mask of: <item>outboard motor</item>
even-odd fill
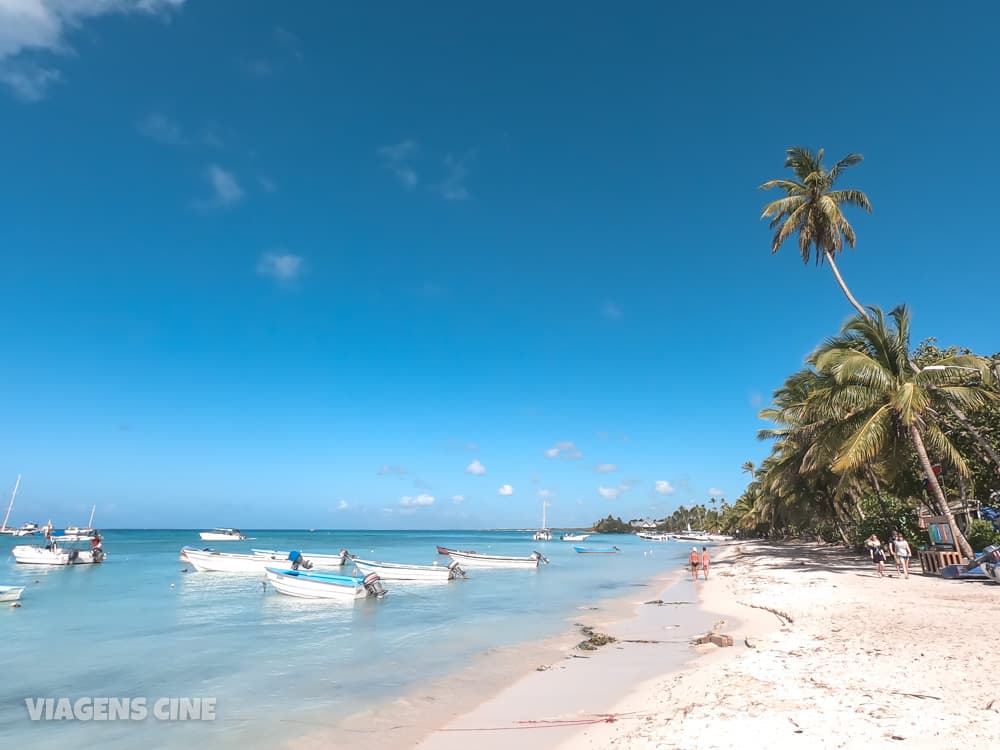
[[[302,557],[301,553],[297,551],[291,551],[288,556],[288,558],[291,562],[291,569],[297,571],[300,567],[306,570],[310,570],[313,566],[311,562]]]
[[[454,560],[446,567],[457,577],[467,578],[467,576],[460,566],[458,561]]]
[[[968,568],[973,568],[985,563],[1000,564],[1000,546],[996,545],[991,545],[984,548],[980,554],[974,558]]]
[[[539,560],[545,563],[545,564],[549,564],[549,560],[543,556],[537,551],[533,551],[530,556],[533,560]]]
[[[341,558],[341,565],[344,565],[347,559],[349,559],[352,557],[347,549],[341,549],[339,554]]]
[[[388,592],[377,573],[372,572],[364,577],[363,584],[368,594],[377,598],[382,598]]]

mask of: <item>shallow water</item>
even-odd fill
[[[579,555],[568,542],[534,542],[527,532],[384,531],[246,532],[252,542],[213,544],[227,551],[248,551],[251,547],[335,553],[343,547],[360,556],[393,562],[446,563],[435,545],[502,554],[527,554],[536,549],[552,561],[536,570],[470,570],[469,579],[437,584],[386,583],[390,593],[381,601],[365,600],[350,604],[293,599],[268,589],[257,574],[197,573],[176,559],[182,545],[203,546],[195,531],[105,531],[108,559],[103,565],[50,568],[15,564],[8,549],[23,540],[0,539],[0,584],[27,585],[20,610],[0,605],[0,736],[13,747],[54,748],[72,743],[100,744],[105,748],[166,748],[193,741],[214,749],[268,747],[296,732],[296,724],[315,726],[325,716],[331,721],[406,694],[422,682],[448,674],[489,649],[547,637],[566,630],[568,620],[595,601],[620,596],[658,574],[679,568],[686,555],[684,544],[648,542],[629,536],[594,536],[581,546],[620,546],[618,555]],[[214,721],[30,721],[24,699],[29,697],[145,697],[150,707],[160,697],[215,699]]]

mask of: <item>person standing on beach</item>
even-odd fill
[[[866,542],[871,558],[876,565],[877,572],[879,577],[884,577],[884,571],[885,553],[882,547],[881,543],[876,534],[872,534]]]
[[[901,534],[897,533],[894,542],[894,549],[897,562],[897,566],[901,565],[904,578],[908,578],[909,570],[909,561],[912,555],[910,547],[908,543]]]
[[[692,574],[693,580],[697,580],[697,574],[701,559],[698,552],[697,547],[693,547],[689,557],[690,566]]]
[[[706,581],[708,578],[710,563],[710,558],[709,553],[706,546],[703,545],[701,555],[701,567],[704,578]]]

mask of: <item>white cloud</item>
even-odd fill
[[[434,504],[435,500],[434,496],[427,494],[420,494],[416,496],[403,496],[400,501],[400,505],[405,506],[428,506]]]
[[[412,189],[419,183],[419,177],[411,163],[418,153],[419,147],[417,143],[411,140],[405,140],[395,144],[380,147],[377,152],[385,168],[392,173],[405,188]]]
[[[439,191],[445,199],[454,201],[465,200],[469,198],[469,193],[465,183],[469,173],[468,164],[472,156],[457,157],[452,154],[447,154],[444,160],[445,176],[443,180],[438,186]]]
[[[618,470],[617,464],[607,463],[596,465],[596,471],[603,473],[607,473],[614,472]]]
[[[181,6],[185,0],[0,0],[0,81],[10,87],[16,96],[27,101],[36,101],[44,97],[48,86],[62,76],[57,69],[42,66],[35,58],[39,52],[70,56],[72,49],[65,40],[66,33],[81,26],[86,19],[102,15],[135,13],[161,14]]]
[[[151,113],[139,122],[138,127],[140,133],[153,140],[166,145],[186,145],[187,141],[183,134],[179,125],[172,119],[160,113]]]
[[[207,172],[208,179],[214,192],[217,205],[230,206],[240,201],[244,193],[243,189],[234,175],[218,165],[209,165]]]
[[[553,459],[562,457],[572,459],[579,459],[583,457],[583,453],[576,447],[574,441],[560,441],[555,443],[553,447],[549,448],[544,451],[545,456]]]
[[[348,501],[344,500],[340,500],[337,506],[337,510],[345,510],[349,508],[349,504]]]
[[[607,300],[602,306],[601,310],[603,315],[607,318],[613,320],[620,320],[623,316],[623,312],[620,306],[616,303]]]
[[[464,502],[466,498],[462,495],[456,495],[452,496],[452,502],[455,504],[460,504]]]
[[[710,487],[708,491],[709,496],[714,497],[720,497],[725,495],[724,490],[716,487]]]
[[[303,266],[303,258],[294,254],[284,253],[265,253],[259,259],[256,268],[257,273],[282,281],[290,281],[296,278],[301,274]]]
[[[664,480],[655,480],[655,492],[661,495],[669,495],[673,494],[677,491],[670,481]]]
[[[599,494],[606,499],[615,500],[624,492],[623,488],[619,487],[608,488],[601,486],[598,489]]]
[[[514,494],[514,490],[512,486],[508,484],[506,484],[499,487],[498,494],[502,496],[510,496]]]
[[[466,473],[472,474],[478,476],[486,473],[486,468],[479,459],[475,459],[465,469]]]

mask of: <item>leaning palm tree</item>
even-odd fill
[[[891,326],[880,309],[871,306],[869,315],[850,318],[840,333],[811,355],[810,362],[821,376],[829,376],[828,386],[809,394],[809,411],[814,419],[829,420],[825,440],[837,449],[831,467],[836,473],[859,472],[899,454],[902,440],[909,440],[915,450],[933,500],[944,517],[961,552],[971,557],[972,549],[959,528],[930,461],[928,449],[962,476],[971,476],[967,464],[940,425],[938,412],[945,400],[971,412],[982,408],[996,397],[990,388],[992,377],[987,359],[971,355],[947,357],[915,370],[910,362],[909,345],[910,314],[905,306],[898,306],[890,312]]]
[[[834,185],[841,172],[863,160],[861,154],[849,154],[827,171],[822,163],[824,153],[823,148],[816,152],[800,147],[787,149],[785,167],[793,170],[796,180],[770,180],[759,187],[765,190],[777,188],[785,192],[785,197],[770,203],[764,208],[761,218],[771,218],[770,228],[777,229],[772,241],[772,253],[776,253],[789,237],[797,233],[803,261],[807,264],[812,257],[816,263],[828,262],[843,293],[862,317],[866,316],[866,311],[852,295],[839,271],[834,255],[843,251],[844,239],[852,249],[855,245],[855,232],[842,213],[842,206],[849,205],[857,206],[870,213],[871,207],[867,196],[859,190],[833,190]]]

